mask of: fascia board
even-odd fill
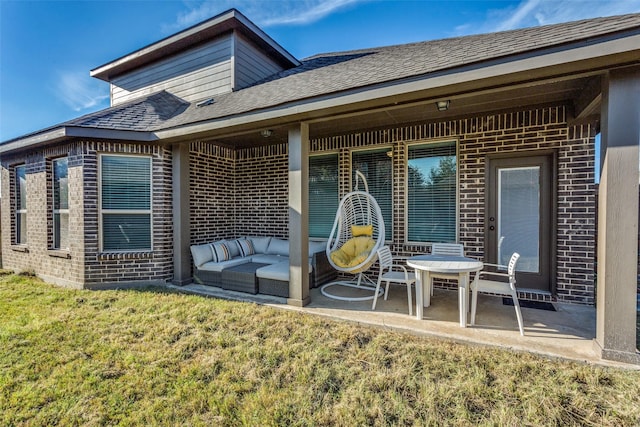
[[[183,138],[190,134],[199,134],[211,131],[218,131],[226,128],[265,122],[275,122],[288,123],[320,116],[325,112],[331,116],[331,110],[340,109],[351,105],[372,103],[378,100],[391,99],[417,92],[433,91],[462,84],[476,86],[478,90],[483,88],[483,82],[525,73],[527,80],[553,77],[553,67],[568,67],[560,74],[565,74],[573,68],[577,72],[585,72],[589,69],[580,69],[580,62],[589,61],[608,56],[638,52],[637,58],[640,62],[640,34],[634,34],[629,36],[601,42],[590,41],[571,46],[557,47],[539,52],[496,60],[489,64],[478,64],[435,73],[401,82],[394,82],[317,98],[297,101],[280,106],[223,118],[156,131],[157,138],[162,139]],[[515,84],[519,81],[506,82],[503,84]]]

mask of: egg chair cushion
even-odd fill
[[[359,236],[358,237],[354,237],[345,242],[342,246],[330,254],[332,261],[338,266],[344,268],[354,267],[364,262],[369,256],[376,243],[370,236]]]

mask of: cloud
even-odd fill
[[[257,0],[216,0],[218,1],[190,2],[185,3],[189,10],[178,15],[175,23],[163,26],[163,32],[170,33],[186,28],[223,12],[231,8],[236,8],[248,17],[260,27],[267,27],[281,25],[301,25],[317,21],[337,11],[356,4],[371,0],[285,0],[268,2]]]
[[[55,85],[55,92],[56,96],[72,109],[77,112],[95,107],[101,105],[104,101],[109,99],[108,86],[104,83],[91,78],[88,73],[82,72],[72,72],[62,71],[58,73],[57,81]]]
[[[479,25],[467,24],[460,25],[456,29],[457,36],[473,33],[484,33],[565,22],[591,18],[636,13],[640,12],[640,0],[523,0],[518,5],[499,9],[495,9],[488,11],[485,22]]]

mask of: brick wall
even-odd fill
[[[557,238],[557,299],[562,301],[594,304],[595,218],[594,155],[594,130],[588,127],[568,129],[565,107],[552,107],[525,111],[490,115],[380,130],[373,132],[348,135],[312,141],[313,152],[331,149],[340,149],[341,168],[349,168],[349,148],[392,145],[393,149],[394,181],[394,228],[392,250],[396,253],[407,255],[428,252],[427,246],[406,244],[404,198],[405,166],[405,142],[456,138],[459,142],[459,168],[460,190],[459,239],[468,255],[482,259],[484,252],[485,164],[487,155],[535,150],[554,150],[557,154],[558,181],[556,190],[558,199]],[[343,193],[348,190],[349,169],[340,174],[343,182],[340,188]],[[522,294],[524,298],[546,300],[552,298],[538,294]]]
[[[234,150],[203,142],[195,142],[190,144],[190,202],[191,230],[190,234],[191,244],[200,244],[235,237],[235,205],[236,201],[235,180],[236,175]]]
[[[29,235],[28,252],[11,251],[11,215],[2,215],[3,260],[6,267],[18,270],[33,269],[40,274],[49,274],[71,286],[86,282],[89,286],[136,281],[166,281],[172,278],[172,222],[171,150],[167,147],[129,143],[78,142],[35,152],[26,159],[3,157],[3,195],[10,195],[10,166],[26,160],[27,168]],[[484,188],[486,155],[493,154],[537,150],[554,150],[557,154],[557,300],[594,304],[595,208],[593,131],[590,127],[568,128],[564,107],[551,107],[525,111],[490,115],[392,128],[320,139],[311,141],[310,152],[339,151],[340,191],[342,196],[351,190],[351,149],[388,147],[393,149],[393,180],[394,218],[392,251],[404,255],[428,252],[427,245],[405,244],[405,143],[451,138],[459,141],[460,211],[459,239],[470,256],[482,257],[484,252]],[[270,235],[284,238],[288,237],[288,160],[286,143],[234,150],[203,142],[192,142],[190,148],[191,242],[200,243],[245,235]],[[97,162],[99,152],[147,154],[153,158],[153,253],[99,254]],[[55,257],[48,251],[51,216],[44,203],[48,196],[47,159],[69,153],[70,221],[72,247],[68,259]],[[10,212],[10,196],[1,199],[3,213]],[[528,298],[545,299],[537,295],[523,295]]]
[[[172,201],[171,150],[163,147],[124,143],[98,142],[75,142],[32,152],[26,157],[3,157],[3,194],[14,195],[10,190],[13,179],[10,172],[15,164],[25,163],[27,167],[27,244],[23,246],[12,245],[13,215],[2,215],[2,229],[10,231],[2,234],[2,242],[5,267],[18,271],[33,271],[45,280],[65,286],[80,287],[98,287],[108,284],[122,284],[134,282],[163,282],[172,278],[173,260],[172,231]],[[153,194],[152,211],[153,233],[152,240],[153,252],[137,253],[104,254],[99,252],[98,175],[97,165],[99,153],[145,154],[152,157],[152,182]],[[69,211],[69,235],[70,247],[68,251],[51,251],[53,219],[51,211],[51,158],[68,155]],[[10,196],[2,199],[3,211],[10,212]]]
[[[236,176],[236,236],[250,235],[269,236],[288,238],[288,157],[286,143],[276,145],[236,150],[237,161]]]
[[[482,258],[484,253],[485,162],[487,155],[502,153],[542,150],[554,150],[557,154],[557,269],[557,301],[594,304],[595,215],[594,158],[594,132],[590,127],[569,128],[566,123],[566,113],[563,106],[491,115],[386,129],[312,140],[310,152],[339,151],[340,195],[346,194],[351,188],[350,150],[354,148],[392,147],[393,151],[393,179],[394,219],[392,249],[397,254],[408,255],[429,252],[428,245],[405,244],[405,143],[452,138],[459,139],[460,207],[459,238],[469,256]],[[236,151],[236,235],[263,234],[286,237],[288,221],[287,206],[287,166],[286,144]],[[527,299],[550,300],[554,298],[536,293],[521,295]]]
[[[82,196],[82,147],[79,142],[56,147],[52,147],[32,153],[27,157],[2,157],[2,194],[7,196],[2,198],[2,211],[7,214],[2,215],[2,229],[3,267],[17,271],[34,272],[46,280],[60,285],[77,288],[81,287],[84,280],[83,258],[84,252],[82,222],[83,203]],[[69,196],[69,251],[52,250],[53,215],[50,211],[51,201],[51,158],[68,156]],[[11,200],[15,200],[13,167],[20,164],[26,164],[27,198],[27,244],[18,246],[13,244],[15,213],[11,206]]]
[[[88,142],[83,145],[85,204],[84,214],[85,242],[85,280],[87,287],[98,287],[104,284],[139,282],[164,282],[170,280],[173,274],[172,191],[172,160],[171,149],[167,147],[128,143]],[[100,253],[99,244],[98,177],[97,165],[99,153],[109,153],[147,155],[152,157],[152,252],[116,253]]]

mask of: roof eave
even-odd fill
[[[247,18],[234,8],[206,21],[195,25],[182,31],[96,68],[90,71],[90,76],[109,82],[111,78],[181,51],[189,47],[212,39],[225,33],[236,30],[248,37],[283,64],[294,66],[301,65],[298,60]]]
[[[437,97],[502,85],[507,85],[569,75],[573,73],[592,74],[600,72],[604,69],[640,63],[640,33],[636,30],[635,34],[613,39],[609,34],[599,41],[592,39],[563,46],[555,46],[545,50],[525,53],[514,57],[506,57],[483,63],[469,65],[396,81],[291,102],[281,105],[231,116],[218,118],[156,131],[157,139],[170,141],[192,138],[206,133],[223,134],[228,128],[231,132],[244,127],[256,127],[277,122],[283,124],[316,119],[320,117],[346,113],[349,109],[375,108],[385,104],[409,101],[413,94],[418,94],[422,97]]]
[[[598,39],[583,40],[572,44],[489,61],[404,79],[290,102],[261,109],[148,132],[92,128],[63,125],[0,144],[0,154],[38,146],[72,137],[98,138],[149,142],[161,140],[169,142],[191,139],[201,136],[223,136],[235,132],[239,129],[254,129],[265,124],[284,124],[330,117],[371,108],[379,108],[400,103],[413,102],[441,96],[458,96],[468,92],[549,79],[581,73],[601,73],[607,69],[640,63],[640,29],[636,28],[616,37],[608,35]]]
[[[145,142],[152,142],[158,139],[154,133],[150,132],[132,131],[94,128],[75,126],[61,126],[46,131],[10,141],[0,145],[0,155],[8,154],[14,152],[26,149],[31,149],[50,144],[67,139],[75,138],[118,140]]]

